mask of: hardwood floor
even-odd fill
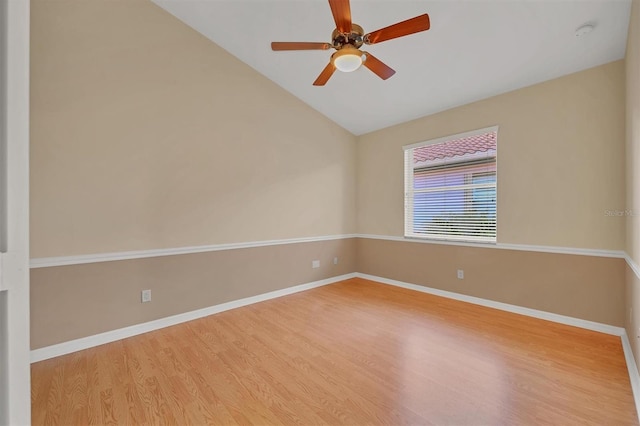
[[[313,425],[321,424],[520,425],[638,425],[637,417],[620,338],[358,279],[354,279],[230,311],[32,365],[32,424],[53,424],[290,424]]]

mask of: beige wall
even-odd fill
[[[288,93],[149,1],[65,0],[33,0],[32,5],[31,50],[31,257],[34,258],[353,233],[355,229],[355,137]]]
[[[357,221],[359,233],[396,236],[403,236],[403,145],[495,125],[499,126],[498,147],[498,242],[519,244],[621,250],[624,246],[624,217],[606,217],[605,210],[624,210],[624,61],[612,63],[508,93],[368,134],[359,138],[358,153]]]
[[[624,247],[625,218],[605,216],[605,210],[624,209],[624,63],[619,61],[356,138],[148,1],[32,1],[31,242],[33,258],[355,233],[403,235],[402,145],[499,124],[498,242],[618,250]],[[357,271],[615,325],[624,323],[622,260],[614,259],[362,239],[349,239],[91,264],[32,269],[32,349],[307,282]],[[153,302],[140,304],[140,290],[152,288]],[[322,268],[312,271],[309,261],[321,258]],[[465,269],[465,281],[454,279],[457,268]],[[330,262],[334,256],[341,257],[338,266]]]
[[[251,69],[149,1],[32,0],[31,51],[31,258],[345,234],[355,232],[355,137]],[[353,240],[336,240],[143,259],[31,269],[32,349],[354,271],[355,252]],[[140,290],[152,289],[152,303],[140,304]],[[310,268],[314,258],[322,260],[320,269]],[[338,255],[339,265],[331,262]]]
[[[626,251],[637,267],[640,263],[640,39],[640,1],[634,0],[632,4],[632,8],[626,56],[626,195],[627,209],[634,214],[626,216]],[[627,266],[626,273],[626,304],[624,312],[627,333],[633,349],[636,362],[640,368],[640,343],[638,338],[640,334],[640,278],[634,272],[631,267]]]
[[[610,250],[623,250],[625,240],[625,216],[606,216],[605,210],[625,211],[624,134],[625,61],[618,61],[368,134],[358,139],[357,220],[359,234],[403,236],[403,145],[486,127],[498,124],[498,243]],[[356,271],[383,277],[617,326],[624,326],[624,261],[618,258],[572,255],[358,238]],[[465,279],[457,280],[456,269],[465,270]]]
[[[355,238],[305,243],[301,243],[131,260],[31,269],[32,296],[31,349],[37,348],[199,309],[272,291],[354,272],[355,268]],[[139,303],[142,289],[152,289],[152,302]],[[321,268],[311,269],[311,259],[321,260]],[[339,264],[333,265],[333,257],[339,257]]]
[[[624,302],[624,259],[612,258],[450,245],[358,238],[356,247],[358,255],[356,268],[359,272],[458,293],[611,325],[621,326],[625,323],[622,313]],[[456,269],[464,270],[464,279],[457,279]]]

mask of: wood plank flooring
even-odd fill
[[[347,425],[384,424],[451,425],[638,425],[632,393],[619,337],[602,334],[362,280],[354,279],[245,307],[72,354],[32,364],[32,420],[34,425],[170,424]]]

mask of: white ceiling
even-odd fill
[[[352,73],[336,72],[324,88],[311,85],[328,62],[332,51],[272,52],[270,41],[307,41],[328,42],[335,26],[327,0],[152,0],[159,5],[294,95],[354,134],[358,135],[619,59],[624,58],[631,0],[446,0],[442,1],[368,0],[351,0],[352,20],[369,32],[427,12],[431,19],[431,30],[363,48],[396,70],[396,74],[384,82],[364,67]],[[576,38],[574,30],[586,23],[595,23],[595,30],[586,36]]]

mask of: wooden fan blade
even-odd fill
[[[350,5],[349,0],[329,0],[330,7],[336,24],[336,28],[339,32],[349,34],[352,30],[352,21],[351,16]]]
[[[368,52],[364,52],[366,59],[363,64],[365,66],[382,79],[385,80],[389,78],[395,74],[395,70],[394,70],[376,58]]]
[[[372,32],[365,35],[363,38],[366,44],[373,44],[408,35],[427,30],[430,28],[430,21],[428,13],[395,24]]]
[[[302,50],[326,50],[331,49],[332,45],[328,43],[314,42],[272,42],[271,45],[272,50],[277,51]]]
[[[336,69],[334,65],[330,62],[323,70],[316,80],[314,81],[313,85],[316,86],[324,86],[335,71]]]

